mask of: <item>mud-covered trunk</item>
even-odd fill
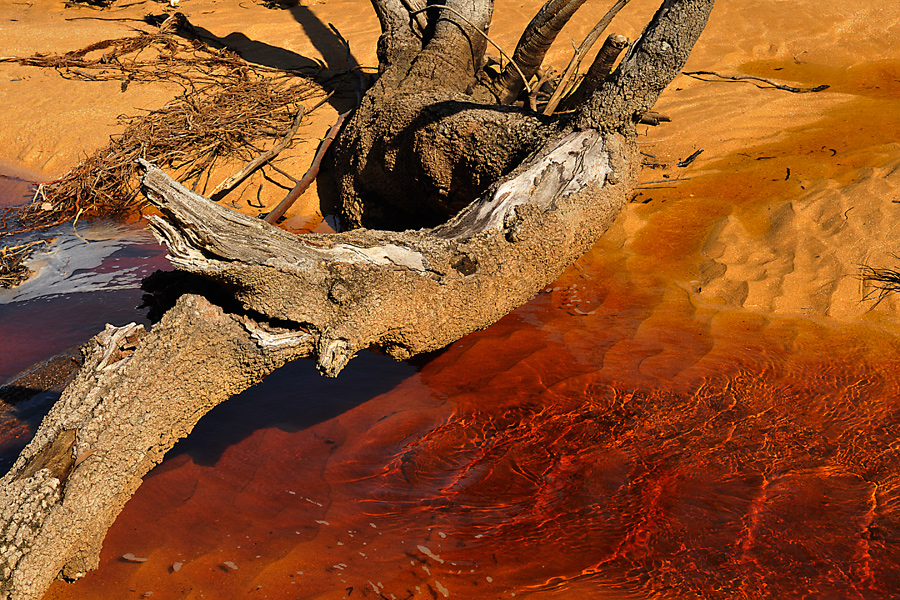
[[[349,226],[397,230],[437,225],[457,213],[520,163],[559,129],[552,120],[506,106],[475,103],[471,96],[456,91],[436,89],[411,76],[399,82],[399,88],[383,77],[370,90],[331,150],[331,168],[336,176],[341,199],[341,222]]]
[[[380,55],[380,76],[346,124],[327,158],[338,183],[343,223],[348,226],[398,230],[437,225],[469,204],[490,186],[512,170],[559,129],[552,120],[497,103],[482,66],[486,42],[476,29],[486,34],[491,18],[491,4],[457,0],[446,3],[452,11],[434,9],[434,30],[430,37],[418,41],[420,47],[389,56]]]
[[[616,69],[571,115],[547,118],[520,106],[501,105],[496,99],[508,92],[509,78],[493,78],[481,68],[491,4],[474,0],[453,0],[422,13],[408,12],[417,2],[373,0],[384,32],[379,42],[380,77],[341,133],[330,159],[341,192],[345,221],[355,226],[379,226],[383,230],[359,229],[331,235],[294,236],[263,221],[235,213],[186,189],[146,162],[142,189],[161,214],[150,218],[153,231],[167,246],[175,269],[203,278],[202,293],[183,293],[149,334],[139,327],[110,328],[88,343],[83,367],[10,471],[0,481],[0,598],[39,599],[55,577],[76,578],[95,566],[105,532],[146,473],[211,407],[257,382],[286,361],[308,355],[325,375],[336,376],[358,351],[377,345],[398,359],[436,349],[492,323],[530,299],[596,242],[631,195],[639,163],[634,126],[682,67],[712,8],[712,0],[665,0],[653,20]],[[545,23],[530,28],[547,37]]]

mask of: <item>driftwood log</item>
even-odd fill
[[[634,127],[684,64],[711,11],[713,0],[666,0],[619,65],[572,115],[552,119],[506,103],[523,85],[508,75],[491,79],[480,68],[485,42],[471,27],[487,30],[493,8],[489,1],[448,0],[448,9],[411,14],[401,0],[372,0],[384,31],[379,43],[380,77],[340,134],[330,160],[342,192],[345,220],[355,225],[437,221],[432,228],[402,231],[358,229],[332,235],[294,236],[263,221],[235,213],[187,190],[146,162],[142,189],[162,215],[150,218],[153,231],[167,245],[173,266],[215,283],[216,293],[182,295],[149,333],[139,326],[109,327],[86,345],[84,365],[9,472],[0,481],[0,598],[39,599],[54,578],[76,579],[95,567],[105,533],[150,468],[214,406],[255,383],[287,361],[311,356],[325,375],[336,376],[357,351],[376,345],[398,359],[441,347],[494,322],[535,295],[596,242],[630,196],[639,162]],[[528,34],[552,38],[563,23],[550,18],[575,0],[551,0],[520,41],[524,53],[546,51],[547,44],[527,38]],[[526,57],[522,64],[540,64],[542,55]]]

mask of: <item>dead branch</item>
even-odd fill
[[[295,118],[294,122],[289,130],[273,148],[259,155],[247,164],[242,170],[223,181],[213,190],[213,198],[218,200],[225,196],[230,190],[257,169],[271,160],[288,146],[299,128],[302,119],[305,114],[312,113],[333,96],[334,92],[332,91],[318,102],[307,112],[302,105]],[[273,166],[275,170],[292,179],[290,176]]]
[[[654,111],[649,111],[641,116],[638,122],[641,124],[656,126],[663,122],[670,122],[671,118],[667,116]]]
[[[476,25],[462,14],[451,7],[440,5],[433,5],[410,14],[414,16],[420,13],[433,9],[441,9],[449,12],[455,15],[466,23],[486,41],[492,45],[508,62],[517,72],[525,83],[523,84],[530,94],[531,88],[526,80],[524,75],[518,66],[500,46],[495,42],[483,31]]]
[[[542,73],[538,71],[539,78],[532,92],[528,97],[529,108],[534,112],[538,112],[538,98],[544,85],[554,76],[556,70],[548,69]]]
[[[607,78],[586,104],[582,106],[576,119],[577,127],[620,127],[625,123],[635,123],[653,107],[662,92],[683,67],[695,42],[704,28],[715,0],[664,0],[651,21],[612,74]]]
[[[689,166],[700,154],[704,152],[703,148],[697,150],[690,155],[685,159],[677,163],[676,166],[681,168],[685,168]]]
[[[330,128],[320,145],[310,167],[301,179],[282,201],[277,205],[275,209],[265,216],[264,220],[271,224],[276,223],[284,214],[309,187],[318,175],[322,159],[334,140],[344,121],[350,112],[340,113],[335,123]]]
[[[279,154],[283,150],[288,146],[299,128],[303,117],[306,111],[302,104],[297,113],[291,126],[282,138],[269,150],[259,155],[252,160],[243,168],[237,173],[225,179],[212,190],[214,194],[220,191],[224,193],[218,194],[216,200],[222,197],[257,169]]]
[[[555,91],[544,109],[543,114],[552,116],[562,98],[563,93],[567,90],[576,73],[581,62],[611,22],[615,16],[631,0],[618,0],[607,12],[588,34],[571,59]]]
[[[48,242],[48,240],[39,240],[14,246],[5,246],[0,249],[0,288],[11,288],[18,285],[27,279],[31,272],[29,268],[24,264],[37,247]]]
[[[823,91],[829,89],[830,85],[821,85],[811,88],[802,88],[794,87],[779,83],[770,79],[756,76],[746,75],[738,75],[734,76],[724,75],[711,71],[696,71],[692,72],[685,72],[682,74],[706,81],[712,80],[702,78],[705,76],[710,77],[715,77],[721,80],[738,82],[742,81],[757,82],[763,83],[767,85],[756,85],[762,89],[778,89],[794,93],[814,93]]]
[[[0,485],[0,598],[38,599],[58,575],[68,579],[78,578],[97,565],[100,547],[106,531],[148,470],[161,460],[166,450],[191,430],[200,416],[247,385],[289,360],[310,352],[301,333],[286,341],[246,318],[230,314],[199,296],[185,295],[148,335],[141,326],[110,327],[87,343],[84,366],[45,419],[37,433]],[[128,426],[137,419],[138,427]]]

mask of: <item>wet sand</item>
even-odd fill
[[[55,583],[49,598],[104,598],[153,592],[161,597],[353,597],[357,593],[490,598],[530,592],[549,597],[803,597],[889,598],[897,588],[897,472],[897,301],[864,302],[859,266],[896,266],[895,211],[900,211],[900,61],[900,5],[881,0],[848,10],[842,2],[720,2],[686,69],[757,75],[798,87],[831,86],[826,92],[807,94],[679,76],[656,106],[674,121],[640,132],[648,162],[664,165],[643,170],[644,187],[596,247],[534,300],[496,325],[410,367],[367,355],[339,386],[322,383],[302,364],[261,389],[226,404],[150,475],[108,535],[99,569],[74,585]],[[132,85],[125,94],[96,83],[64,81],[55,73],[0,63],[0,98],[12,107],[0,135],[0,159],[56,176],[116,131],[116,115],[161,105],[179,91],[166,86]],[[182,0],[179,9],[213,34],[238,40],[246,51],[276,48],[335,65],[342,58],[320,26],[331,21],[348,40],[361,64],[372,65],[378,23],[365,1],[326,2],[290,10],[270,10],[248,2]],[[156,3],[102,12],[40,0],[0,7],[0,46],[9,54],[67,50],[126,33],[130,23],[65,18],[136,16],[161,7]],[[510,49],[539,3],[498,2],[492,37]],[[549,62],[565,63],[569,38],[581,36],[606,6],[590,2],[563,34]],[[634,38],[655,3],[634,0],[612,28]],[[336,113],[329,106],[303,129],[310,140],[324,133]],[[295,155],[299,172],[315,147],[308,143]],[[675,166],[700,148],[703,152],[686,168]],[[149,560],[138,564],[120,558],[128,552]]]

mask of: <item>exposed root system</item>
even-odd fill
[[[301,109],[301,101],[325,94],[319,86],[303,75],[249,64],[231,50],[214,48],[191,35],[192,27],[178,12],[152,33],[139,32],[137,36],[98,42],[80,50],[60,55],[39,55],[15,60],[21,64],[56,69],[64,77],[95,81],[120,79],[124,88],[132,81],[178,81],[186,91],[166,106],[142,116],[122,118],[127,129],[59,179],[40,186],[31,205],[23,209],[19,216],[27,229],[39,229],[77,218],[120,216],[136,210],[142,202],[137,193],[136,158],[144,158],[164,167],[196,189],[218,158],[247,159],[275,143],[290,130]]]
[[[168,17],[149,15],[144,20],[154,29],[150,31],[135,30],[138,35],[100,41],[81,49],[62,54],[39,54],[23,58],[11,57],[3,60],[30,66],[56,69],[64,78],[94,81],[120,80],[124,90],[132,81],[176,81],[191,89],[199,85],[216,83],[236,69],[251,68],[239,55],[226,48],[215,48],[199,38],[183,13],[175,13]],[[275,68],[254,65],[251,69],[257,72],[285,73]]]
[[[14,246],[5,246],[0,249],[0,288],[11,288],[16,286],[23,282],[27,279],[31,272],[24,263],[38,246],[47,243],[47,240],[40,240]]]
[[[23,221],[34,226],[52,225],[64,219],[86,216],[117,216],[134,210],[142,201],[137,195],[136,158],[151,160],[177,173],[180,181],[193,181],[194,188],[219,158],[247,155],[250,149],[261,145],[265,139],[277,139],[291,126],[301,101],[319,92],[318,88],[303,78],[283,86],[270,78],[259,77],[250,70],[234,72],[233,76],[193,93],[181,95],[168,105],[145,116],[128,118],[126,131],[83,161],[61,179],[41,185],[35,200],[22,214]]]

